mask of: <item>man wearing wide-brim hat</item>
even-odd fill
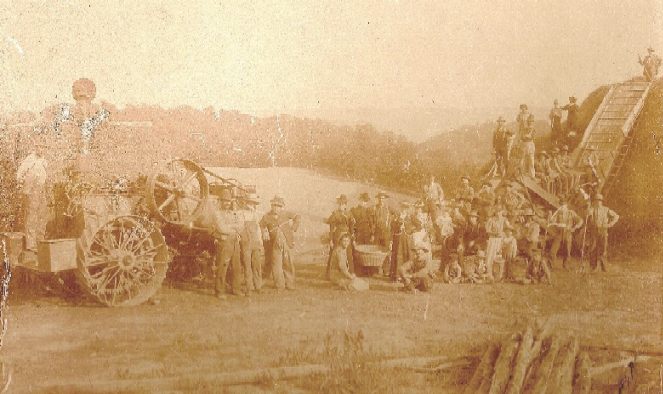
[[[521,167],[523,172],[533,178],[535,177],[534,159],[536,148],[534,141],[536,131],[534,127],[534,120],[532,115],[530,114],[527,122],[527,126],[520,134],[520,148],[522,156],[521,159]]]
[[[354,230],[354,218],[347,208],[348,200],[346,194],[340,194],[336,199],[337,207],[325,221],[325,223],[329,225],[329,255],[327,259],[325,274],[327,278],[329,278],[331,266],[331,253],[336,245],[338,244],[340,234],[345,233],[352,234]],[[354,272],[352,257],[352,251],[350,247],[347,252],[351,272]]]
[[[389,248],[391,243],[391,232],[392,212],[386,204],[384,200],[390,196],[383,191],[376,194],[376,204],[373,208],[371,214],[374,232],[374,242],[382,247]]]
[[[518,125],[518,133],[517,137],[520,138],[525,132],[527,128],[527,121],[529,117],[530,113],[526,104],[521,104],[520,107],[520,111],[516,117],[516,121]]]
[[[436,205],[441,204],[444,200],[444,194],[443,190],[441,186],[436,180],[435,175],[431,174],[429,178],[429,182],[424,185],[423,189],[423,193],[425,205],[425,209],[428,214],[435,220],[437,214]]]
[[[233,295],[242,295],[241,255],[240,234],[244,228],[243,215],[233,208],[233,203],[234,199],[230,188],[223,188],[218,195],[219,205],[219,209],[214,213],[213,234],[216,241],[216,265],[215,294],[217,298],[222,299],[226,298],[228,268],[232,265],[232,276],[230,286],[230,290]]]
[[[481,188],[477,194],[477,206],[479,210],[479,214],[482,219],[487,218],[488,214],[488,209],[493,206],[496,202],[496,198],[497,198],[494,186],[492,182],[486,179],[482,184]]]
[[[501,252],[502,256],[502,267],[500,271],[500,279],[503,280],[511,281],[515,280],[513,269],[518,252],[517,241],[515,235],[515,229],[512,224],[515,224],[515,220],[510,222],[510,225],[504,227],[504,236],[502,239],[502,248]]]
[[[391,222],[390,236],[391,236],[390,242],[391,252],[388,263],[389,267],[383,267],[383,271],[389,276],[392,281],[397,281],[399,277],[399,273],[398,269],[409,257],[411,242],[409,235],[412,231],[411,224],[412,220],[411,203],[407,201],[400,201],[398,214],[393,215]]]
[[[429,257],[430,247],[425,243],[421,242],[413,243],[412,250],[412,257],[400,266],[398,272],[401,279],[404,285],[404,290],[411,291],[417,290],[424,291],[430,291],[433,286],[433,281],[434,275],[432,262]]]
[[[560,206],[549,219],[549,233],[553,239],[550,251],[551,255],[551,262],[553,266],[557,263],[558,256],[557,256],[560,246],[564,245],[563,254],[563,261],[562,265],[564,269],[568,269],[567,263],[571,256],[571,252],[573,237],[573,233],[583,226],[584,220],[574,211],[568,207],[568,201],[564,198],[560,198]]]
[[[468,216],[467,222],[457,229],[457,241],[456,250],[458,257],[458,261],[463,270],[466,271],[466,265],[465,256],[474,254],[479,249],[479,245],[483,243],[486,238],[486,234],[484,226],[479,223],[479,215],[476,210],[472,210]]]
[[[493,265],[502,249],[502,240],[504,236],[504,229],[511,225],[505,216],[506,210],[503,206],[497,205],[493,211],[493,215],[486,221],[485,228],[488,239],[486,247],[486,265],[488,272],[487,271],[488,276],[491,281],[495,279],[493,275]]]
[[[279,290],[286,289],[295,290],[295,269],[291,254],[291,250],[294,246],[294,234],[298,229],[300,221],[299,215],[284,210],[285,202],[283,198],[279,196],[275,196],[270,202],[271,206],[271,210],[263,216],[260,224],[265,242],[265,252],[271,265],[271,271],[275,286]]]
[[[461,185],[459,190],[456,196],[456,200],[464,204],[471,203],[475,197],[475,193],[474,188],[470,185],[471,180],[468,175],[461,176]]]
[[[510,150],[510,146],[513,134],[505,126],[505,120],[501,115],[497,121],[497,125],[493,135],[493,149],[495,156],[495,161],[497,168],[497,170],[501,176],[504,176],[507,170]]]
[[[354,231],[354,241],[359,244],[369,244],[373,242],[373,231],[372,212],[369,206],[370,198],[369,193],[364,192],[359,195],[359,204],[351,209],[351,213],[354,224],[353,233]]]
[[[659,68],[662,62],[660,57],[655,54],[655,50],[651,47],[647,48],[648,53],[644,59],[639,55],[639,62],[643,67],[643,75],[646,81],[652,81],[657,76]]]
[[[608,229],[613,227],[619,221],[619,215],[609,208],[603,205],[603,195],[597,192],[592,199],[592,205],[589,209],[587,220],[587,233],[589,241],[590,263],[591,268],[595,271],[601,270],[606,272],[607,266]]]
[[[562,119],[563,113],[560,107],[557,99],[554,99],[553,106],[549,113],[549,118],[551,130],[551,138],[553,145],[557,145],[561,142],[562,132]]]
[[[244,228],[241,237],[241,244],[242,260],[244,268],[246,291],[247,296],[253,291],[261,293],[264,261],[264,250],[262,232],[259,225],[260,217],[257,208],[260,203],[260,199],[256,193],[249,193],[244,198],[246,209],[244,212]]]
[[[569,103],[561,108],[563,111],[567,111],[566,134],[564,138],[567,144],[574,141],[577,134],[579,132],[578,127],[578,114],[579,108],[576,102],[577,100],[575,96],[569,96]]]
[[[528,267],[532,260],[534,250],[539,249],[541,224],[539,222],[533,209],[527,207],[521,215],[525,218],[525,222],[523,226],[524,232],[522,236],[524,244],[524,250],[527,260]]]

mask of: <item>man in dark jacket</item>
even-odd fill
[[[371,209],[368,205],[370,198],[368,193],[361,193],[359,197],[359,205],[351,209],[352,220],[354,223],[354,239],[357,244],[369,244],[373,242],[373,224],[371,218]]]
[[[260,226],[267,241],[266,253],[271,255],[272,271],[275,287],[279,290],[285,289],[294,290],[295,286],[295,272],[294,263],[291,257],[291,250],[294,246],[294,234],[298,229],[300,221],[299,215],[284,210],[285,204],[284,199],[276,195],[271,201],[271,211],[264,215],[260,223]]]
[[[587,217],[587,225],[588,237],[590,245],[590,265],[594,271],[602,270],[607,272],[607,257],[608,235],[608,230],[616,224],[619,219],[619,215],[614,211],[603,205],[603,197],[599,192],[592,198],[592,205],[589,209]]]
[[[648,55],[644,59],[639,56],[639,62],[643,67],[643,75],[647,81],[651,81],[657,76],[658,70],[661,65],[662,61],[660,57],[655,54],[655,50],[649,46],[648,50]]]
[[[354,218],[348,210],[347,207],[348,200],[346,194],[342,194],[336,198],[337,203],[337,207],[325,222],[329,225],[329,256],[326,265],[326,277],[329,278],[330,272],[331,253],[338,242],[339,236],[343,233],[352,234],[354,229]],[[350,245],[348,249],[348,261],[350,266],[351,272],[354,272],[352,261],[352,249]]]
[[[559,107],[557,98],[555,99],[553,104],[553,108],[549,111],[549,117],[551,129],[551,139],[555,147],[561,142],[562,138],[562,124],[561,126],[562,118],[562,109]]]
[[[473,210],[469,215],[467,221],[458,230],[460,238],[457,247],[458,261],[464,273],[466,270],[464,259],[465,255],[470,255],[475,254],[480,249],[482,249],[482,245],[486,239],[486,234],[484,226],[479,223],[478,212]]]
[[[579,131],[577,121],[578,123],[578,112],[579,108],[576,102],[578,100],[573,96],[569,96],[569,103],[560,109],[568,112],[567,116],[566,133],[565,139],[567,140],[567,145],[571,145],[569,142],[575,141],[577,135]]]
[[[385,199],[389,197],[386,193],[381,191],[376,196],[377,202],[372,211],[372,226],[374,230],[374,239],[376,244],[384,247],[388,247],[391,241],[391,227],[392,215],[390,209],[385,203]]]
[[[510,139],[513,133],[505,127],[505,120],[501,115],[497,120],[497,126],[493,136],[493,149],[498,172],[502,177],[506,174],[509,161],[510,149],[509,145]]]

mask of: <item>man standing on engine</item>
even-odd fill
[[[46,145],[42,139],[36,136],[31,142],[30,153],[21,162],[17,171],[17,180],[22,199],[23,224],[26,237],[26,248],[36,254],[38,241],[44,239],[45,225],[45,221],[48,211],[47,203],[48,204],[45,186],[47,179],[47,161],[43,156],[45,152]]]

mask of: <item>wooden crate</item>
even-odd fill
[[[77,254],[76,249],[76,239],[56,239],[54,240],[49,240],[39,241],[38,246],[38,251],[37,255],[38,259],[38,270],[45,272],[56,272],[78,268],[76,258]]]

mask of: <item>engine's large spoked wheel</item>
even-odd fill
[[[203,210],[209,193],[209,185],[202,168],[190,160],[177,159],[169,162],[149,178],[147,192],[147,201],[153,213],[163,220],[172,224],[187,225],[193,222]]]
[[[107,222],[94,232],[81,238],[79,245],[78,260],[78,276],[87,291],[100,302],[108,306],[130,306],[145,302],[158,291],[166,275],[170,257],[166,243],[160,231],[150,222],[140,217],[132,216],[121,216]]]

